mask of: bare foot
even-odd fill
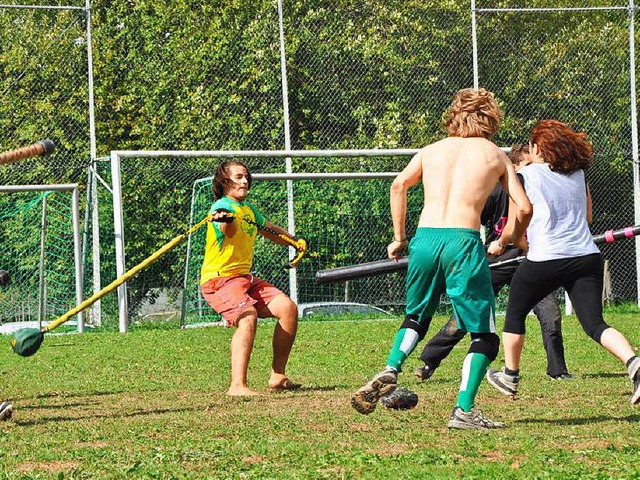
[[[271,391],[276,391],[295,390],[299,389],[302,385],[297,383],[292,382],[289,378],[284,375],[273,374],[268,384]]]
[[[230,387],[227,393],[228,396],[252,396],[261,395],[260,392],[255,391],[245,386],[241,386],[243,387]]]

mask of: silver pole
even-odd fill
[[[45,277],[44,273],[45,267],[45,250],[46,228],[47,223],[46,216],[46,210],[47,198],[45,194],[42,201],[41,228],[40,248],[41,250],[39,266],[39,301],[38,324],[38,328],[41,330],[45,312],[44,295],[44,287]]]
[[[81,243],[79,213],[79,195],[77,185],[72,194],[72,209],[73,223],[74,253],[76,280],[76,305],[83,303],[83,279],[81,255]],[[84,333],[84,311],[82,311],[77,314],[77,329],[78,333]]]
[[[285,150],[291,150],[290,127],[288,96],[288,90],[286,60],[286,53],[284,36],[282,0],[278,0],[279,36],[280,45],[281,63],[282,89],[285,138]],[[295,219],[294,212],[293,183],[290,179],[286,181],[287,197],[287,228],[290,233],[295,235]],[[293,302],[297,303],[298,299],[297,290],[297,274],[296,269],[289,269],[290,296]],[[285,157],[285,163],[286,173],[292,174],[292,161],[291,157]]]
[[[640,178],[638,170],[639,166],[638,157],[638,144],[637,111],[636,104],[637,100],[636,95],[635,58],[635,46],[634,15],[635,11],[634,0],[629,0],[629,47],[630,69],[630,76],[631,132],[633,167],[634,203],[634,216],[636,225],[640,220]],[[640,306],[640,239],[635,237],[636,258],[637,288],[637,302]]]
[[[94,86],[92,52],[91,13],[91,9],[90,0],[85,0],[87,47],[88,83],[89,105],[89,118],[90,150],[91,166],[95,168],[96,150],[95,115]],[[92,252],[93,290],[95,294],[101,290],[100,271],[101,271],[100,254],[98,202],[97,183],[94,175],[92,175],[92,184],[86,186],[93,192],[95,200],[93,203],[92,220]],[[91,315],[95,326],[101,325],[101,302],[99,300],[91,306]]]
[[[83,282],[82,287],[84,292],[84,280],[86,277],[86,261],[85,263],[88,245],[88,229],[90,217],[92,193],[91,187],[92,183],[93,172],[92,168],[88,168],[87,177],[86,201],[81,245],[82,251],[81,255],[82,261],[82,274]]]
[[[121,277],[126,271],[125,266],[124,229],[122,202],[122,196],[120,158],[117,153],[112,152],[111,159],[112,184],[113,192],[113,207],[114,223],[116,275],[117,278]],[[126,282],[121,285],[117,288],[118,300],[119,324],[119,331],[125,334],[128,330],[128,315],[127,286]]]
[[[102,289],[101,284],[100,238],[99,223],[99,204],[98,189],[97,174],[94,170],[92,177],[92,183],[89,187],[92,192],[94,200],[92,203],[92,262],[93,290],[94,294],[98,292]],[[101,300],[97,300],[91,307],[92,317],[94,325],[99,326],[102,324],[101,317]],[[94,169],[98,163],[94,162]]]
[[[471,0],[471,7],[472,29],[472,44],[473,66],[473,78],[474,88],[478,88],[479,84],[478,65],[477,40],[477,32],[476,11],[476,7],[475,0]]]
[[[192,235],[189,235],[187,239],[187,244],[185,260],[185,270],[183,282],[183,291],[179,324],[181,329],[185,327],[185,320],[187,312],[188,284],[189,264],[188,260],[190,257]],[[194,205],[193,201],[195,194],[195,183],[192,189],[192,200],[190,212],[189,227],[194,226]]]
[[[90,150],[91,160],[94,161],[96,157],[96,146],[95,123],[94,81],[93,76],[92,47],[91,20],[90,0],[85,0],[86,23],[87,47],[88,84],[89,106],[89,118]]]
[[[414,156],[420,149],[344,149],[342,150],[224,150],[117,150],[111,152],[117,154],[120,158],[179,157],[189,158],[198,157],[215,157],[219,158],[248,157],[266,157],[270,158],[285,157],[325,157],[329,156],[338,157],[368,157],[391,156],[395,155],[400,156]],[[511,147],[499,147],[505,151],[509,151]]]

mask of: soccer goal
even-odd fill
[[[202,151],[111,151],[110,183],[113,200],[116,276],[121,276],[125,271],[125,236],[127,240],[126,263],[134,263],[146,257],[161,241],[190,226],[189,210],[195,182],[208,176],[223,159],[238,158],[247,163],[255,179],[262,175],[282,175],[278,180],[256,182],[256,190],[252,190],[251,199],[273,222],[315,243],[314,249],[319,250],[322,245],[313,240],[316,235],[322,243],[331,242],[333,248],[342,248],[342,239],[333,232],[344,228],[340,223],[358,226],[369,248],[377,243],[365,229],[367,225],[362,220],[362,213],[385,219],[377,234],[388,238],[390,225],[388,215],[388,190],[392,176],[371,181],[382,189],[363,194],[362,189],[369,181],[358,179],[330,182],[325,179],[312,179],[312,175],[330,175],[334,172],[358,175],[363,178],[397,171],[405,165],[408,157],[416,153],[417,149],[362,150]],[[135,303],[129,312],[128,304],[153,289],[171,294],[171,312],[183,296],[184,284],[185,250],[177,249],[118,288],[119,331],[127,332],[130,314],[137,315]],[[317,269],[325,266],[326,257],[315,258],[312,263],[304,260],[299,268],[287,271],[283,268],[288,261],[286,248],[260,241],[258,258],[280,263],[276,271],[264,273],[262,265],[259,273],[291,295],[294,300],[300,289],[296,287],[297,277],[311,277]],[[207,211],[213,200],[210,187],[201,181],[203,210],[193,211],[191,220],[198,222]],[[341,252],[340,263],[361,261],[361,250],[356,254]],[[347,244],[350,249],[364,248],[354,232]],[[336,202],[332,208],[338,213],[332,217],[323,206],[327,201]],[[197,275],[200,266],[197,259],[190,261],[189,271]],[[309,179],[288,180],[286,175],[310,175]],[[195,254],[204,252],[203,246],[189,250]],[[197,311],[197,294],[189,306]],[[188,281],[188,289],[198,285],[196,279]],[[329,184],[337,188],[335,195],[327,188]]]
[[[288,272],[284,267],[287,257],[283,247],[261,238],[256,241],[253,272],[281,288],[299,303],[316,302],[355,302],[398,307],[402,302],[405,276],[403,272],[376,278],[363,278],[331,285],[318,285],[315,281],[315,272],[329,266],[339,266],[384,258],[388,241],[392,233],[389,217],[388,193],[391,182],[398,173],[390,172],[337,172],[329,173],[254,174],[250,200],[274,223],[286,226],[288,201],[294,216],[297,234],[305,238],[310,246],[308,257],[298,267],[296,277],[287,279]],[[181,318],[182,324],[216,321],[219,317],[208,305],[201,294],[199,273],[204,254],[206,232],[202,230],[190,236],[187,248]],[[194,182],[191,205],[191,225],[207,214],[212,204],[212,177],[205,177]],[[412,206],[408,212],[409,225],[418,222],[421,189],[413,189],[410,193]],[[287,194],[287,183],[292,183],[292,190],[296,193],[291,201]]]
[[[0,269],[8,271],[10,279],[8,284],[0,288],[0,327],[8,332],[14,327],[21,328],[29,321],[41,325],[52,320],[82,302],[82,276],[77,184],[62,184],[58,185],[28,185],[0,186]],[[81,312],[77,320],[78,331],[82,332],[84,328],[84,318]]]

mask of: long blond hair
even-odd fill
[[[504,112],[500,109],[493,93],[483,88],[466,88],[458,91],[455,95],[448,111],[448,120],[444,123],[450,137],[480,137],[489,138],[498,131]]]

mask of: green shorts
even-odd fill
[[[409,258],[406,287],[407,314],[416,316],[420,325],[428,325],[440,302],[441,295],[446,292],[451,300],[454,314],[460,329],[473,333],[495,332],[495,301],[490,272],[482,242],[478,231],[464,228],[425,228],[417,228],[416,234],[409,246]]]

